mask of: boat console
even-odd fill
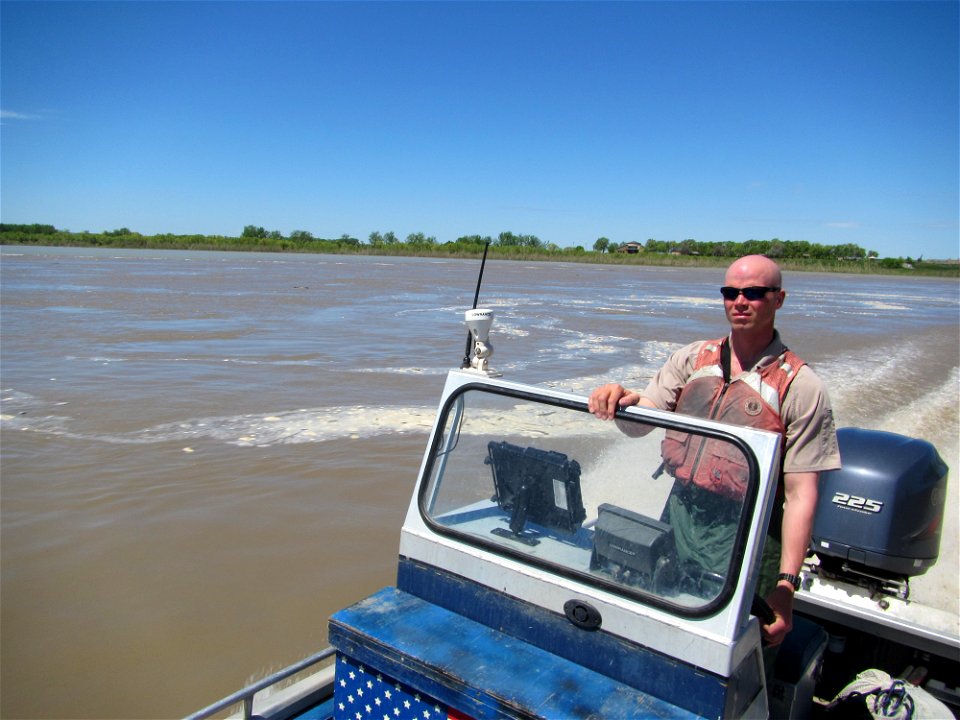
[[[347,678],[362,671],[432,700],[434,707],[471,717],[574,717],[603,716],[766,717],[767,709],[758,620],[750,615],[760,553],[771,511],[779,462],[779,435],[640,408],[621,410],[615,422],[601,422],[588,412],[584,398],[465,371],[450,372],[402,532],[397,585],[333,615],[328,632]],[[675,480],[661,469],[661,443],[667,430],[709,440],[748,472],[745,495],[733,504],[738,521],[717,562],[707,565],[687,551],[663,510]],[[334,702],[348,710],[357,697],[347,681]]]

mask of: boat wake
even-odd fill
[[[75,430],[80,420],[61,414],[44,414],[51,407],[28,395],[9,390],[4,393],[0,427],[5,432],[31,432],[93,442],[117,444],[143,444],[173,442],[194,443],[205,440],[241,446],[261,447],[286,444],[362,438],[385,434],[428,433],[432,425],[436,409],[432,407],[418,407],[362,406],[301,409],[264,414],[247,414],[235,416],[194,418],[170,423],[165,423],[123,433],[94,433]]]

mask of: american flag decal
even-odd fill
[[[448,718],[463,719],[468,717],[446,707],[436,700],[377,671],[357,663],[343,655],[338,655],[335,681],[334,698],[335,720],[448,720]]]

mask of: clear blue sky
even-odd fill
[[[958,258],[960,187],[960,62],[958,2],[636,2],[632,3],[14,2],[0,2],[2,143],[0,220],[96,232],[124,227],[147,234],[168,232],[237,235],[248,223],[279,231],[308,230],[317,237],[422,232],[444,242],[468,234],[523,233],[563,246],[648,239],[717,241],[779,238],[833,244],[852,242],[883,255]]]

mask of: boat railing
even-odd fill
[[[266,689],[284,681],[334,655],[336,651],[333,647],[328,647],[323,650],[305,658],[246,687],[188,716],[184,720],[204,720],[237,704],[242,702],[243,706],[242,720],[251,720],[254,716],[254,699],[256,695]],[[329,685],[332,693],[333,678],[331,666],[331,672],[329,678],[324,678],[318,683],[312,683],[312,692],[323,692],[323,685]],[[257,717],[265,717],[272,716],[269,712],[260,712]],[[283,704],[289,708],[289,700]],[[307,682],[308,678],[301,682]]]

